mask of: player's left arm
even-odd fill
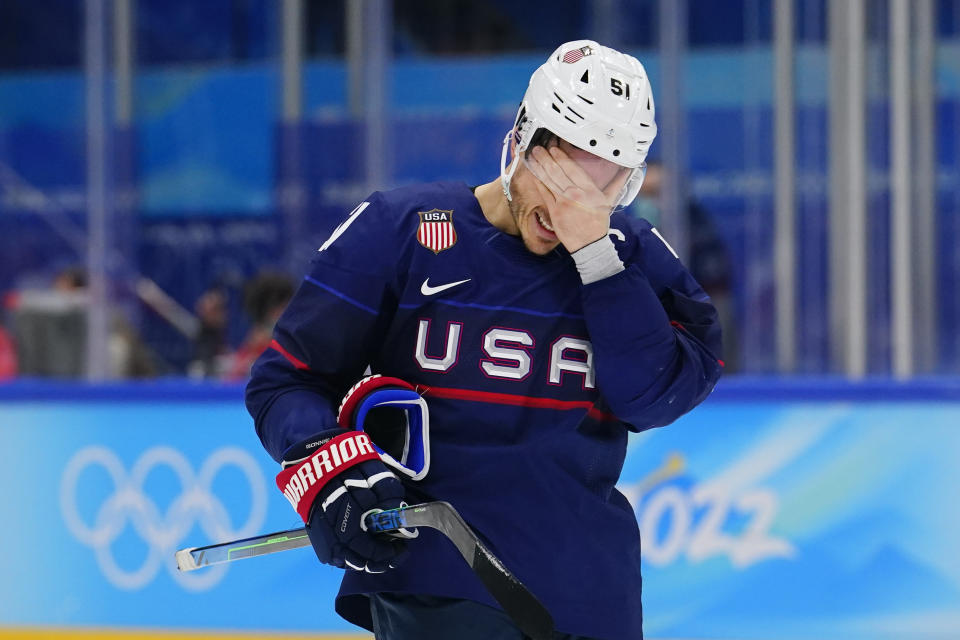
[[[626,241],[616,240],[623,263],[622,270],[583,286],[582,295],[586,323],[593,347],[598,386],[605,400],[616,415],[637,430],[669,424],[701,402],[712,390],[720,376],[722,368],[721,336],[718,315],[710,299],[662,238],[643,220],[623,230],[612,231],[613,237],[624,236]]]

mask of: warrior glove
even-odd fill
[[[428,461],[415,472],[406,469],[393,457],[374,445],[367,432],[346,428],[358,417],[356,411],[344,412],[343,407],[367,407],[367,421],[356,425],[361,428],[382,422],[388,425],[387,432],[397,432],[391,425],[419,425],[416,432],[423,434],[426,422],[426,406],[413,388],[403,381],[378,377],[378,383],[365,383],[369,377],[349,391],[340,410],[340,428],[328,430],[294,445],[285,452],[282,471],[276,477],[278,487],[304,521],[309,538],[319,560],[334,566],[377,574],[398,565],[407,555],[404,538],[416,537],[416,531],[401,530],[391,537],[366,531],[364,520],[368,514],[403,506],[404,488],[398,477],[386,466],[385,461],[412,477],[421,477],[426,473]],[[401,431],[394,436],[406,445],[407,459],[410,451],[409,437]],[[382,405],[390,410],[384,411],[369,411]],[[397,397],[404,392],[417,397]],[[423,454],[414,457],[423,462]]]

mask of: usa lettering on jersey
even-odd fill
[[[533,354],[536,344],[535,338],[528,331],[503,327],[491,327],[481,337],[481,351],[483,355],[479,362],[480,370],[489,378],[517,381],[524,381],[532,372]],[[562,385],[565,372],[580,377],[582,390],[591,390],[596,388],[593,346],[589,339],[573,336],[560,336],[549,345],[547,384],[557,386]],[[444,347],[442,355],[426,353],[431,326],[431,319],[421,318],[418,323],[418,330],[414,356],[420,368],[426,371],[447,373],[459,363],[461,338],[463,322],[447,322],[443,341]]]

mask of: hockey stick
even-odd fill
[[[385,533],[404,528],[427,527],[437,529],[450,539],[490,593],[517,625],[522,632],[534,640],[550,640],[554,627],[551,615],[535,597],[478,538],[450,503],[438,501],[398,508],[368,515],[365,521],[368,530]],[[188,571],[212,565],[311,545],[304,528],[300,528],[224,543],[195,548],[186,548],[176,552],[178,570]]]

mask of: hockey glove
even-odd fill
[[[309,539],[320,561],[338,567],[378,574],[398,565],[406,555],[405,542],[401,539],[371,533],[366,530],[364,520],[368,513],[400,507],[404,496],[404,489],[398,478],[381,460],[366,432],[333,429],[323,432],[288,449],[284,456],[283,469],[276,477],[277,486],[305,522]]]
[[[347,392],[338,411],[338,424],[345,429],[357,429],[369,434],[374,448],[385,463],[413,480],[420,480],[428,473],[430,462],[429,439],[429,415],[426,403],[414,386],[400,379],[378,375],[373,375],[362,379]]]

